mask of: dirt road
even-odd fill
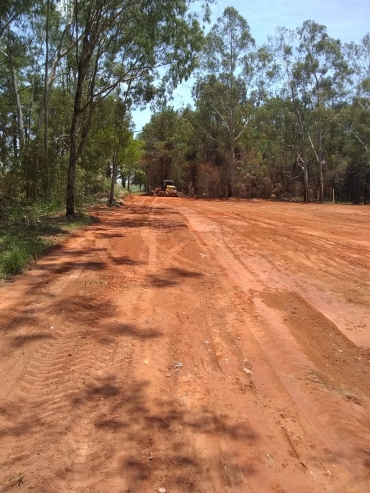
[[[61,248],[38,262],[35,267],[0,290],[0,492],[34,490],[38,493],[150,493],[164,487],[168,493],[190,492],[209,493],[307,493],[368,493],[370,483],[370,208],[333,205],[189,200],[131,196],[120,210],[103,208],[95,212],[101,221],[70,238]]]

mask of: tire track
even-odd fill
[[[298,375],[305,381],[304,375],[311,373],[315,368],[309,360],[304,358],[299,347],[290,334],[286,333],[288,340],[278,339],[285,329],[283,325],[277,333],[277,324],[266,330],[266,322],[257,324],[247,316],[248,325],[254,327],[253,334],[261,348],[265,351],[271,364],[283,385],[290,395],[297,408],[298,415],[305,416],[311,430],[315,430],[314,434],[316,443],[321,443],[321,449],[330,448],[334,453],[336,449],[336,459],[341,465],[341,471],[336,470],[336,479],[338,483],[351,485],[352,470],[347,467],[345,457],[350,460],[355,458],[344,448],[337,445],[342,441],[338,437],[338,431],[328,429],[329,418],[325,423],[320,418],[314,406],[308,404],[311,400],[308,393],[304,391],[300,385],[290,379],[290,375]],[[195,212],[182,209],[182,213],[186,216],[195,231],[202,234],[202,238],[207,242],[207,249],[212,251],[213,255],[218,258],[230,277],[243,291],[251,277],[251,271],[245,269],[245,265],[239,257],[234,257],[232,251],[225,246],[221,231],[217,231],[217,226],[202,219],[201,224]],[[339,409],[331,397],[325,396],[323,408],[333,409],[333,415],[339,410],[343,416],[347,414],[343,406]],[[254,288],[261,292],[264,288],[264,284],[260,284],[258,279],[254,278]],[[365,472],[357,460],[358,472],[360,476]],[[275,314],[270,314],[266,319],[273,320]],[[305,456],[309,457],[309,450],[306,446]],[[356,418],[351,420],[353,426],[356,422]],[[324,470],[326,466],[320,465],[320,467]],[[306,412],[307,404],[310,411]],[[316,395],[315,403],[319,399]],[[314,390],[310,389],[311,395]],[[216,245],[213,240],[218,241]],[[348,428],[351,429],[351,422]]]
[[[264,257],[253,255],[254,264],[248,264],[242,255],[248,240],[234,241],[225,216],[220,224],[184,206],[184,201],[172,202],[149,197],[132,197],[125,208],[101,214],[102,222],[89,231],[89,257],[74,256],[84,266],[77,277],[71,278],[70,257],[55,279],[45,289],[37,282],[37,291],[25,289],[30,295],[27,309],[37,310],[37,327],[26,324],[9,335],[7,350],[14,360],[0,363],[18,375],[6,385],[14,387],[0,403],[0,437],[3,447],[0,451],[0,491],[8,491],[16,475],[23,471],[24,486],[45,493],[129,491],[135,493],[166,487],[172,493],[207,491],[237,493],[254,492],[299,493],[303,483],[308,491],[330,493],[355,493],[367,491],[363,467],[367,458],[368,433],[358,436],[361,423],[365,431],[370,429],[364,404],[333,393],[313,362],[303,354],[280,312],[269,313],[268,303],[262,303],[264,293],[268,298],[272,279],[257,270]],[[44,307],[41,311],[35,304],[41,300]],[[31,331],[34,338],[24,343]]]
[[[50,443],[49,431],[53,430],[54,441],[57,436],[62,444],[65,435],[74,437],[74,443],[68,445],[69,455],[79,461],[78,456],[87,457],[87,449],[81,451],[81,443],[90,443],[92,431],[86,429],[79,433],[80,424],[94,416],[95,406],[94,402],[81,404],[81,393],[86,394],[104,391],[106,384],[101,385],[102,375],[108,374],[109,365],[116,351],[113,345],[107,350],[107,346],[95,346],[93,351],[84,352],[81,342],[88,337],[96,336],[104,320],[103,308],[109,311],[111,306],[108,302],[114,291],[113,286],[107,290],[105,285],[94,286],[95,293],[80,294],[85,288],[89,288],[90,271],[88,267],[97,265],[92,253],[73,275],[65,275],[51,288],[55,297],[46,315],[41,314],[35,318],[36,327],[31,329],[36,334],[40,325],[47,327],[49,334],[44,344],[33,345],[35,349],[18,374],[17,379],[20,383],[10,389],[6,396],[8,403],[7,407],[1,410],[7,419],[7,426],[2,435],[8,439],[14,436],[22,436],[21,445],[7,445],[14,450],[15,457],[23,454],[34,446],[34,435],[38,436],[41,452],[37,459],[52,462],[60,452],[60,447],[55,451],[55,444]],[[60,487],[64,484],[70,466],[66,466],[66,471],[46,471],[39,483],[40,491],[50,491],[48,484],[50,478],[55,482],[55,475],[63,477]],[[105,462],[98,450],[92,447],[91,453],[100,466]],[[34,467],[33,461],[25,460],[23,465],[26,471]],[[24,403],[19,413],[12,412],[19,408],[18,403]],[[36,298],[42,305],[46,299]],[[27,337],[32,337],[33,333],[29,331]],[[82,376],[76,380],[75,374]],[[88,334],[80,336],[81,332]]]

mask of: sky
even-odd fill
[[[250,31],[258,46],[267,41],[267,37],[274,34],[276,27],[281,26],[291,29],[301,26],[305,20],[312,20],[327,27],[327,31],[330,36],[345,43],[353,41],[358,43],[370,30],[370,0],[277,0],[273,1],[265,0],[218,0],[217,4],[211,6],[212,12],[211,27],[221,15],[226,7],[232,6],[246,19],[250,27]],[[174,94],[174,99],[170,104],[176,108],[192,103],[191,92],[192,81],[190,80],[177,88]],[[151,112],[149,107],[143,111],[133,111],[133,118],[137,133],[150,119]]]

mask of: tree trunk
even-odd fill
[[[366,205],[369,203],[370,189],[370,170],[368,170],[366,177],[365,185],[364,190],[364,205]]]
[[[235,193],[235,163],[236,165],[235,148],[233,144],[232,146],[229,153],[228,179],[228,197],[234,197]]]
[[[353,174],[352,183],[352,188],[351,201],[354,205],[358,205],[359,203],[359,199],[358,180],[358,173],[357,169],[356,169]]]
[[[307,203],[309,202],[308,189],[308,175],[307,164],[304,168],[304,202]]]
[[[44,115],[45,119],[44,132],[44,142],[45,164],[45,194],[48,199],[49,193],[49,173],[48,150],[48,128],[49,124],[48,105],[48,74],[49,52],[49,28],[50,6],[50,0],[47,0],[46,5],[46,25],[45,48],[45,70],[44,93],[44,109],[45,113]]]
[[[109,200],[109,204],[112,205],[113,205],[114,199],[114,195],[115,185],[117,174],[117,152],[114,152],[112,163],[112,172],[111,183]]]
[[[66,215],[73,215],[75,211],[75,174],[77,159],[76,153],[78,120],[79,119],[74,116],[72,124],[71,137],[71,147],[70,151],[68,172],[67,179],[66,207]]]
[[[301,135],[301,144],[302,146],[301,157],[303,169],[304,194],[304,202],[307,203],[309,202],[308,190],[309,186],[308,175],[308,170],[306,152],[306,144],[304,128],[303,122],[301,116],[299,112],[297,112],[297,113],[299,120]]]
[[[22,152],[24,145],[24,124],[22,107],[18,87],[16,73],[11,60],[10,63],[10,67],[12,84],[16,102],[17,110],[17,124],[18,134],[20,153]]]
[[[56,78],[56,73],[59,62],[71,52],[78,42],[78,39],[73,40],[68,48],[63,53],[62,51],[63,43],[70,30],[74,17],[74,9],[72,9],[70,17],[59,40],[59,45],[53,61],[51,65],[50,72],[45,74],[45,87],[46,97],[42,99],[40,107],[38,124],[40,131],[44,123],[45,108],[51,89]],[[50,0],[47,0],[47,6],[46,47],[48,47],[48,41],[50,30]],[[68,74],[63,74],[62,83],[63,90],[67,90],[69,93],[71,89],[70,78],[69,72]],[[49,58],[48,53],[45,58]]]
[[[82,97],[83,99],[83,88],[86,77],[90,59],[88,54],[89,50],[89,40],[87,35],[85,35],[83,41],[83,45],[77,72],[78,71],[73,113],[70,136],[70,149],[69,164],[67,178],[66,205],[66,215],[73,215],[75,211],[75,174],[78,159],[81,153],[88,134],[89,126],[91,122],[92,114],[92,108],[90,108],[90,113],[84,123],[83,129],[79,128],[80,124]],[[77,136],[81,133],[80,137]],[[78,145],[78,139],[80,140]]]
[[[318,147],[319,145],[318,152],[318,167],[319,189],[319,202],[324,202],[324,191],[323,170],[323,161],[322,140],[322,132],[321,127],[318,132]]]
[[[235,193],[235,169],[236,165],[235,146],[235,115],[233,109],[231,109],[230,116],[228,123],[228,129],[230,141],[230,146],[228,168],[228,197],[234,197]],[[229,79],[232,81],[232,77]]]
[[[18,156],[18,147],[17,130],[16,132],[17,126],[17,117],[15,113],[13,113],[13,122],[12,135],[13,153],[15,158],[19,157]]]
[[[82,94],[83,82],[86,74],[80,70],[78,76],[76,92],[75,97],[73,118],[72,119],[70,142],[70,151],[68,172],[67,179],[66,208],[66,215],[73,215],[75,211],[75,174],[78,156],[77,155],[77,151],[78,147],[77,143],[80,115],[80,109]]]

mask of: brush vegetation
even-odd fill
[[[82,212],[67,218],[61,207],[54,203],[47,204],[36,204],[32,206],[23,206],[19,205],[3,208],[0,212],[0,277],[3,281],[7,276],[20,273],[33,263],[43,254],[52,247],[60,244],[69,233],[78,228],[88,225],[92,222],[92,218]]]

